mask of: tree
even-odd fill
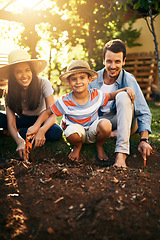
[[[99,69],[102,65],[102,60],[101,55],[102,49],[105,43],[111,39],[116,38],[120,38],[125,41],[125,43],[130,46],[139,45],[133,42],[140,36],[140,32],[135,29],[133,31],[132,26],[133,22],[131,20],[128,29],[123,28],[123,23],[121,19],[121,10],[119,6],[113,1],[109,0],[70,0],[68,1],[57,1],[57,5],[59,8],[67,11],[68,19],[70,24],[68,30],[67,28],[68,34],[68,41],[72,43],[72,45],[80,44],[83,45],[84,51],[86,52],[86,56],[91,66],[95,68],[95,70]]]
[[[3,19],[22,22],[24,29],[20,35],[19,42],[20,46],[28,47],[33,58],[38,56],[38,50],[43,50],[43,46],[39,46],[42,40],[47,42],[50,50],[50,57],[48,56],[50,61],[49,70],[49,77],[52,77],[52,73],[56,70],[57,76],[64,68],[63,62],[67,60],[62,57],[64,49],[68,48],[68,51],[70,51],[73,58],[82,58],[88,61],[92,67],[96,70],[100,69],[102,66],[102,59],[101,54],[104,44],[109,40],[115,38],[120,38],[130,47],[137,45],[134,41],[139,37],[140,33],[141,32],[131,28],[133,23],[131,20],[128,29],[124,28],[121,16],[122,11],[118,4],[111,0],[56,0],[55,1],[49,0],[45,0],[45,3],[50,3],[44,6],[44,5],[37,10],[35,9],[25,9],[20,12],[22,13],[15,12],[13,13],[2,10],[0,12]],[[77,56],[76,46],[79,46],[83,46],[82,50]],[[65,33],[67,33],[67,37],[65,38]],[[75,52],[75,56],[71,53]]]
[[[143,17],[146,21],[148,27],[153,36],[154,43],[155,47],[155,52],[157,60],[158,71],[159,81],[159,93],[160,91],[160,61],[158,49],[158,43],[156,37],[154,25],[154,20],[159,13],[160,15],[160,0],[135,0],[131,1],[131,0],[122,1],[120,0],[121,6],[122,7],[127,11],[128,7],[129,8],[135,11],[134,17],[138,16],[139,17]],[[147,16],[148,18],[149,16],[150,21],[149,23]]]

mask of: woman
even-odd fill
[[[6,96],[6,115],[1,113],[0,114],[0,128],[7,129],[7,121],[8,123],[8,129],[11,135],[17,144],[17,149],[15,150],[19,152],[20,157],[26,160],[27,156],[25,146],[25,140],[27,129],[35,123],[38,117],[42,111],[51,106],[54,102],[53,90],[50,81],[40,76],[36,75],[41,72],[46,67],[47,63],[45,60],[39,59],[30,59],[30,54],[23,49],[18,49],[11,52],[8,56],[8,65],[4,66],[0,68],[0,75],[1,79],[8,79],[8,92]],[[60,139],[62,135],[62,130],[58,124],[54,124],[48,131],[45,136],[46,136],[46,140],[54,141]]]

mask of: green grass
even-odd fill
[[[160,153],[160,106],[156,106],[154,103],[149,103],[149,105],[152,115],[152,123],[151,127],[152,131],[152,134],[150,134],[150,138],[152,143],[159,153]],[[59,141],[55,142],[46,142],[44,146],[40,149],[35,150],[35,154],[40,155],[41,151],[45,151],[47,157],[47,154],[60,155],[58,154],[66,155],[70,152],[71,146],[66,142],[65,138],[63,138]],[[6,137],[1,134],[0,137],[0,157],[7,158],[13,158],[18,157],[18,153],[16,153],[16,144],[11,137]],[[95,144],[84,144],[82,148],[82,153],[84,157],[84,158],[88,159],[97,157],[96,156],[96,149]],[[108,156],[114,153],[115,146],[115,142],[117,142],[113,139],[107,139],[104,145],[104,149],[105,151]],[[131,153],[134,154],[134,152],[138,150],[137,149],[139,141],[139,134],[135,134],[131,136]],[[60,124],[61,118],[60,116],[58,119],[57,117],[57,123]]]
[[[148,104],[151,111],[152,117],[152,122],[151,126],[152,132],[150,135],[150,138],[151,140],[155,145],[158,151],[160,152],[160,106],[156,106],[154,103],[150,103]]]

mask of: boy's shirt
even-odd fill
[[[75,102],[73,98],[73,92],[64,95],[55,102],[50,108],[52,112],[53,113],[57,116],[61,116],[63,115],[65,116],[66,126],[70,125],[71,124],[79,124],[85,127],[89,127],[98,117],[98,109],[103,106],[107,105],[109,98],[109,94],[105,93],[103,93],[100,91],[96,89],[90,89],[89,92],[89,99],[87,103],[83,105],[80,105]]]

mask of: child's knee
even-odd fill
[[[108,133],[111,133],[112,129],[112,125],[110,121],[107,119],[101,119],[101,120],[98,125],[97,127],[97,131]]]
[[[67,140],[74,137],[75,139],[76,135],[78,139],[78,136],[83,139],[84,137],[85,139],[85,132],[84,127],[78,124],[72,124],[70,125],[65,129],[64,134],[67,139]]]
[[[67,138],[66,136],[67,141],[74,144],[74,143],[81,142],[82,141],[82,137],[76,132],[77,133],[71,133]]]

